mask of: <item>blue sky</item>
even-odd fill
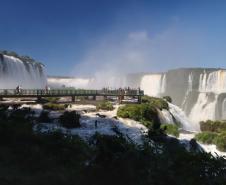
[[[99,72],[105,72],[112,74],[117,71],[128,73],[132,72],[163,71],[173,68],[184,67],[219,67],[226,68],[226,0],[180,0],[176,1],[172,0],[119,0],[0,0],[1,7],[0,16],[0,49],[12,50],[22,55],[28,55],[44,63],[46,66],[48,74],[53,75],[72,75],[76,76],[87,75],[93,76]]]

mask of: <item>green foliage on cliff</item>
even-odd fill
[[[163,99],[170,103],[172,103],[172,98],[169,96],[164,96]]]
[[[156,124],[160,124],[160,121],[159,121],[157,109],[153,105],[146,103],[144,104],[128,104],[124,106],[120,107],[119,108],[117,114],[118,117],[127,118],[134,119],[132,120],[138,121],[142,123],[146,126],[148,127],[153,126],[154,122]]]
[[[161,110],[163,109],[167,109],[168,111],[169,107],[168,104],[164,99],[160,98],[153,97],[147,96],[146,95],[142,97],[142,103],[147,103],[152,105],[152,106]]]
[[[200,142],[206,144],[215,144],[218,150],[226,152],[226,131],[218,133],[214,132],[204,132],[196,134],[195,139]]]
[[[202,142],[200,143],[209,144],[214,144],[214,140],[215,140],[218,134],[217,133],[209,132],[201,132],[203,133],[199,133],[195,135],[195,138],[196,140]]]
[[[161,127],[166,133],[167,134],[172,135],[176,137],[179,137],[179,127],[177,125],[171,124],[162,124]]]
[[[201,131],[217,132],[220,133],[218,132],[226,131],[226,121],[214,121],[208,120],[206,121],[201,121],[200,123],[200,127]]]
[[[215,139],[214,142],[215,145],[216,143],[217,149],[219,149],[221,151],[225,151],[226,153],[226,132],[223,132],[219,134],[218,135]]]

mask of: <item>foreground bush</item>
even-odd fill
[[[161,127],[164,131],[165,129],[166,134],[172,135],[176,137],[179,137],[179,127],[177,125],[173,124],[162,124]]]
[[[146,95],[142,97],[142,103],[148,103],[152,105],[152,106],[161,110],[163,109],[167,109],[168,111],[169,107],[168,104],[164,99],[160,98],[153,97],[147,96]]]
[[[214,121],[209,120],[205,121],[201,121],[200,123],[200,127],[201,131],[217,132],[220,133],[218,132],[226,131],[226,122],[224,121]]]
[[[63,127],[70,128],[76,128],[81,126],[80,123],[80,114],[79,114],[75,111],[70,112],[66,111],[65,111],[63,115],[61,115],[59,119],[61,124],[62,124]]]
[[[107,101],[103,101],[105,102],[100,102],[102,103],[97,104],[96,109],[99,110],[105,110],[109,111],[114,109],[114,108],[111,102]]]
[[[77,136],[66,135],[59,132],[48,133],[44,134],[33,132],[31,123],[23,111],[24,117],[20,116],[17,120],[19,112],[16,112],[11,118],[10,114],[7,118],[0,118],[0,182],[1,185],[78,185],[153,185],[224,185],[226,181],[226,159],[219,157],[214,158],[211,154],[200,152],[188,152],[185,148],[181,146],[177,139],[173,138],[173,141],[166,140],[160,143],[155,143],[147,138],[142,145],[138,146],[124,137],[119,133],[113,136],[97,134],[90,138],[89,142],[85,142]]]
[[[65,110],[65,105],[61,104],[48,103],[43,105],[43,109],[52,110]]]
[[[201,132],[203,133],[199,133],[195,135],[195,139],[200,142],[206,144],[214,144],[214,142],[218,134],[217,133],[209,132]]]

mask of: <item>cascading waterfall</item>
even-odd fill
[[[158,97],[159,96],[163,93],[164,93],[165,89],[165,77],[166,79],[165,75],[161,74],[151,74],[149,75],[144,75],[141,80],[141,89],[144,90],[145,94],[150,96],[154,96]]]
[[[200,121],[213,120],[215,119],[215,117],[216,101],[217,95],[215,95],[211,94],[211,99],[213,98],[213,100],[209,100],[210,99],[208,94],[206,93],[200,93],[198,98],[197,102],[194,107],[193,107],[189,116],[189,119],[193,122],[199,124]]]
[[[182,109],[181,109],[177,106],[170,103],[168,103],[169,105],[169,110],[172,115],[173,115],[177,122],[179,122],[179,123],[182,127],[185,130],[194,132],[195,131],[199,131],[200,129],[199,124],[194,123],[196,122],[191,122],[185,114]]]
[[[15,89],[18,85],[22,86],[22,88],[32,89],[33,88],[45,88],[47,81],[45,70],[42,64],[28,62],[24,62],[17,58],[11,56],[3,55],[0,59],[0,89]]]
[[[205,70],[204,73],[200,74],[199,85],[199,92],[200,92],[196,103],[193,107],[190,114],[189,115],[190,120],[197,123],[197,124],[201,121],[205,121],[209,119],[211,120],[215,120],[216,118],[216,112],[215,114],[217,103],[217,99],[220,93],[226,92],[226,71],[224,70],[218,70],[207,74]],[[224,111],[223,113],[222,111],[222,115],[225,115]]]

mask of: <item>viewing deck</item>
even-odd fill
[[[133,97],[137,97],[139,102],[142,95],[143,96],[144,95],[144,91],[137,89],[138,90],[133,89],[127,90],[129,89],[122,89],[110,90],[106,89],[100,90],[94,90],[74,89],[53,89],[49,90],[41,89],[20,89],[19,91],[16,89],[0,89],[0,99],[7,98],[11,98],[36,97],[39,99],[43,97],[72,97],[72,101],[75,101],[75,97],[80,96],[92,96],[95,98],[94,99],[98,96],[108,97],[112,96],[116,96],[117,97],[121,100],[126,96]]]

